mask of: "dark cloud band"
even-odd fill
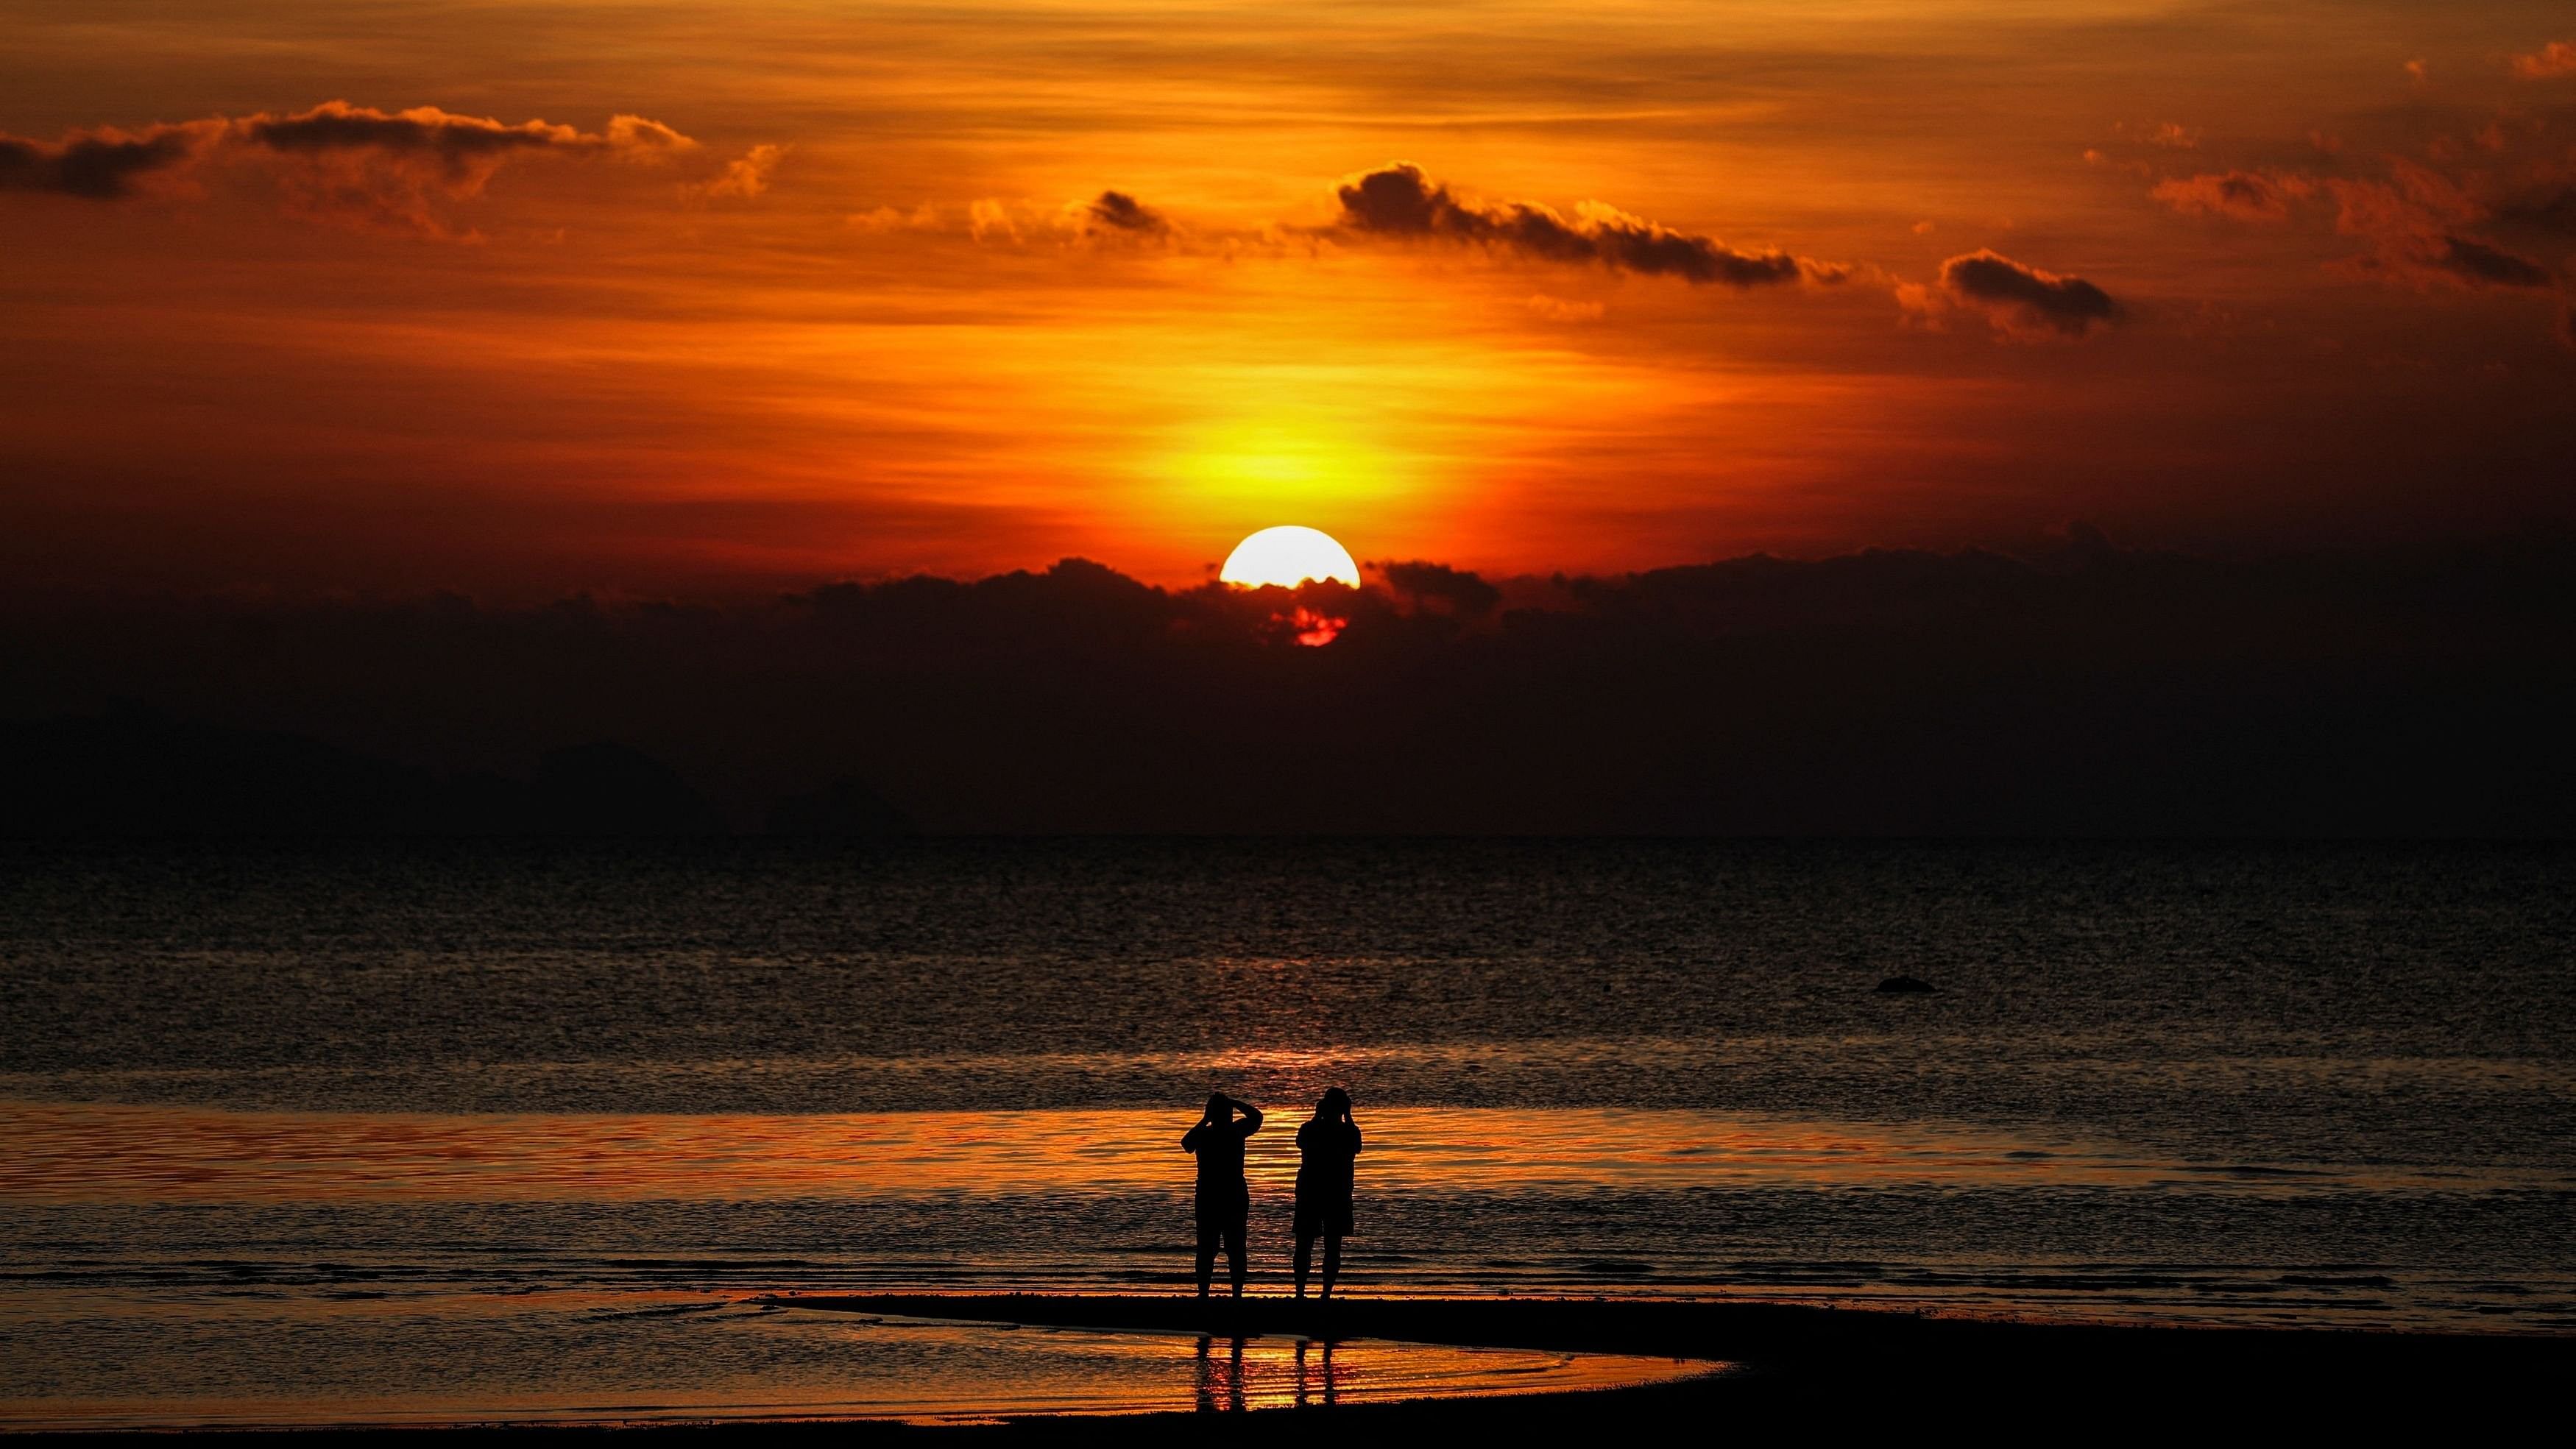
[[[2032,326],[2070,336],[2081,336],[2094,326],[2114,323],[2124,315],[2121,306],[2101,288],[2081,278],[2049,273],[1984,248],[1977,252],[1947,259],[1941,266],[1940,285],[1954,300],[1989,309],[2002,323]]]
[[[177,167],[190,159],[207,139],[210,128],[205,122],[189,126],[158,127],[139,133],[104,131],[74,135],[53,144],[0,134],[0,191],[41,192],[98,200],[114,199],[129,194],[137,177]]]
[[[1336,192],[1342,209],[1338,225],[1344,232],[1383,237],[1435,238],[1485,246],[1548,262],[1600,265],[1637,275],[1678,277],[1691,283],[1751,288],[1801,280],[1835,281],[1847,274],[1844,268],[1797,258],[1783,251],[1750,252],[1731,248],[1713,238],[1677,231],[1599,204],[1586,204],[1572,220],[1543,205],[1520,202],[1477,203],[1464,200],[1412,164],[1398,163],[1346,179]]]
[[[2461,235],[2443,236],[2438,251],[2428,260],[2431,265],[2474,283],[2509,288],[2539,288],[2551,285],[2554,279],[2547,269],[2527,259]]]
[[[615,116],[602,133],[534,120],[517,125],[425,107],[391,113],[334,100],[300,113],[211,118],[129,132],[113,128],[77,131],[54,143],[0,134],[0,191],[43,192],[94,200],[113,200],[131,195],[139,178],[186,167],[219,149],[284,157],[338,155],[366,158],[386,167],[428,168],[448,187],[472,189],[511,156],[543,153],[604,154],[648,160],[695,144],[664,124],[629,115]]]
[[[1170,231],[1170,222],[1159,212],[1143,204],[1130,194],[1114,190],[1105,190],[1083,207],[1083,217],[1089,224],[1115,231],[1137,235],[1158,235]]]

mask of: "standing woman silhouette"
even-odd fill
[[[1200,1122],[1185,1135],[1180,1148],[1196,1155],[1196,1272],[1199,1297],[1208,1297],[1217,1247],[1222,1243],[1228,1255],[1233,1295],[1241,1298],[1245,1280],[1249,1192],[1244,1170],[1245,1140],[1259,1129],[1264,1117],[1257,1107],[1221,1093],[1211,1093]],[[1239,1122],[1233,1116],[1238,1109],[1243,1115]]]
[[[1296,1181],[1294,1271],[1297,1297],[1305,1297],[1314,1238],[1320,1234],[1326,1244],[1320,1297],[1329,1298],[1339,1272],[1343,1238],[1352,1231],[1354,1159],[1362,1150],[1362,1135],[1351,1115],[1351,1100],[1345,1091],[1333,1087],[1319,1100],[1314,1116],[1297,1130],[1301,1164]]]

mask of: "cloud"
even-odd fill
[[[290,210],[310,217],[439,233],[431,198],[463,199],[480,193],[500,166],[517,157],[551,154],[652,162],[695,147],[694,141],[667,125],[634,115],[616,115],[598,134],[536,119],[516,125],[422,106],[393,113],[334,100],[299,113],[210,118],[130,132],[107,127],[75,132],[51,143],[0,134],[0,190],[50,192],[96,200],[116,200],[133,194],[138,178],[182,171],[219,156],[265,162],[275,170]]]
[[[678,152],[695,149],[699,143],[668,126],[636,115],[620,114],[612,117],[604,135],[610,148],[623,159],[644,162],[658,161]]]
[[[2529,195],[2500,209],[2498,214],[2501,219],[2564,235],[2576,235],[2576,186],[2566,186],[2539,195]]]
[[[938,209],[929,203],[922,203],[908,212],[890,205],[881,205],[866,212],[851,214],[845,218],[846,224],[859,231],[877,233],[904,231],[932,231],[941,228],[942,219]]]
[[[301,113],[286,115],[257,114],[228,123],[233,133],[247,142],[283,152],[366,151],[433,157],[448,166],[472,171],[487,158],[530,152],[612,153],[626,159],[651,160],[696,147],[696,141],[662,123],[631,114],[614,115],[602,133],[585,133],[572,126],[533,120],[515,125],[426,106],[391,113],[334,99]]]
[[[2514,56],[2511,62],[2512,72],[2521,79],[2534,80],[2576,75],[2576,43],[2554,41],[2545,45],[2537,52]]]
[[[1533,315],[1552,322],[1576,323],[1597,321],[1605,315],[1606,306],[1599,300],[1570,300],[1542,294],[1531,294],[1524,304]]]
[[[2294,176],[2272,177],[2250,172],[2235,171],[2164,180],[2152,189],[2149,195],[2182,213],[2222,216],[2242,221],[2281,221],[2289,217],[2291,200],[2308,196],[2313,188],[2306,179]]]
[[[1145,205],[1129,194],[1114,190],[1104,190],[1095,198],[1078,206],[1078,218],[1085,230],[1100,230],[1138,236],[1155,236],[1168,234],[1171,229],[1168,219],[1158,211]]]
[[[1390,592],[1411,601],[1417,612],[1426,608],[1464,618],[1478,618],[1492,611],[1501,600],[1501,591],[1472,572],[1437,563],[1417,560],[1374,562],[1369,566],[1379,573]]]
[[[2222,216],[2246,222],[2278,222],[2289,218],[2293,203],[2324,191],[2336,200],[2336,231],[2368,243],[2369,253],[2342,266],[2380,279],[2410,284],[2539,289],[2555,284],[2549,268],[2470,233],[2468,229],[2497,219],[2552,231],[2576,231],[2576,188],[2556,187],[2501,205],[2490,199],[2500,183],[2494,174],[2460,179],[2407,159],[2389,158],[2385,179],[2232,171],[2164,180],[2148,194],[2179,212]],[[2478,137],[2482,149],[2500,153],[2512,140],[2500,127],[2490,127]],[[2558,173],[2544,166],[2542,178]]]
[[[728,163],[723,173],[698,189],[698,194],[705,197],[728,197],[746,199],[757,197],[768,189],[770,177],[788,149],[784,145],[760,144],[754,146],[742,156]]]
[[[2534,288],[2549,286],[2554,279],[2547,269],[2531,261],[2474,239],[2454,235],[2443,237],[2429,264],[2475,283],[2512,288]]]
[[[969,208],[969,225],[972,236],[980,242],[996,238],[1017,241],[1018,232],[1006,206],[997,199],[986,198],[973,201]]]
[[[71,133],[58,142],[46,142],[0,134],[0,191],[36,192],[107,201],[131,194],[137,178],[185,166],[220,133],[221,123],[195,122],[129,132],[109,127]]]
[[[257,115],[234,123],[237,134],[250,143],[283,152],[369,151],[393,155],[426,157],[460,175],[473,172],[492,159],[513,153],[550,149],[585,149],[608,145],[605,136],[587,136],[572,127],[533,120],[513,127],[493,119],[449,113],[436,107],[418,107],[394,114],[333,100],[304,113],[287,116]]]
[[[1783,251],[1747,252],[1700,235],[1676,231],[1597,202],[1585,202],[1571,220],[1543,204],[1466,202],[1411,163],[1397,163],[1347,179],[1336,189],[1342,212],[1337,225],[1343,232],[1379,237],[1434,238],[1484,246],[1547,262],[1600,265],[1637,275],[1678,277],[1695,285],[1714,284],[1744,289],[1807,280],[1832,283],[1848,275],[1848,269],[1793,256]]]
[[[236,144],[275,154],[295,163],[278,176],[290,210],[313,220],[442,236],[450,234],[437,215],[436,200],[463,200],[480,194],[503,165],[516,158],[541,155],[612,156],[632,160],[664,157],[688,142],[674,130],[639,117],[620,116],[601,134],[536,119],[515,125],[423,106],[392,113],[335,100],[294,115],[256,115],[230,123]]]
[[[2309,197],[2332,197],[2335,232],[2363,243],[2362,253],[2329,264],[2334,271],[2387,284],[2425,289],[2492,289],[2550,294],[2560,288],[2554,268],[2484,234],[2494,224],[2552,234],[2576,234],[2576,187],[2568,186],[2569,167],[2556,155],[2544,124],[2508,113],[2461,137],[2441,132],[2423,150],[2429,161],[2383,155],[2380,175],[2358,175],[2340,164],[2326,174],[2235,170],[2169,178],[2154,184],[2148,195],[2176,211],[2255,223],[2285,223]],[[1909,296],[1900,288],[1900,302],[1914,312],[1931,315],[1920,288]],[[2576,48],[2560,47],[2575,65]]]
[[[2413,163],[2395,162],[2388,182],[2334,178],[2325,182],[2338,201],[2337,231],[2367,241],[2372,252],[2354,264],[2359,270],[2418,285],[2430,283],[2536,289],[2552,283],[2547,268],[2462,232],[2464,227],[2488,218],[2490,210],[2449,179]]]
[[[1985,310],[1992,325],[2002,334],[2026,336],[2050,333],[2079,338],[2098,325],[2107,326],[2123,318],[2123,308],[2101,288],[2080,278],[2049,273],[1984,248],[1976,252],[1950,258],[1940,266],[1940,292],[1952,303]]]

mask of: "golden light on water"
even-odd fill
[[[24,1103],[0,1112],[14,1151],[0,1167],[0,1204],[127,1202],[884,1199],[937,1194],[1144,1193],[1187,1190],[1190,1167],[1177,1149],[1189,1112],[1126,1109],[801,1115],[386,1114],[241,1112],[206,1108]],[[2026,1140],[2008,1133],[1789,1121],[1688,1110],[1395,1107],[1363,1111],[1369,1142],[1362,1178],[1367,1194],[1778,1187],[1805,1190],[1902,1184],[2058,1189],[2190,1180],[2176,1165],[2122,1150]],[[1293,1106],[1249,1142],[1246,1163],[1256,1194],[1273,1201],[1289,1191],[1297,1168]],[[2427,1181],[2400,1168],[2356,1175],[2374,1186]],[[2480,1177],[2487,1186],[2525,1186],[2530,1179],[2502,1171]]]

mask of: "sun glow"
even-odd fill
[[[1264,528],[1241,541],[1222,565],[1220,581],[1249,588],[1273,585],[1293,588],[1305,582],[1331,580],[1355,588],[1361,584],[1358,568],[1349,551],[1328,535],[1313,528],[1289,525]]]

